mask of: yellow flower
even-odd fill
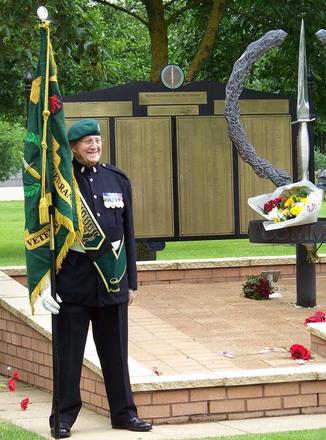
[[[299,201],[305,204],[307,203],[307,197],[301,197],[300,196]]]
[[[288,208],[287,208],[283,210],[282,213],[284,216],[288,216],[290,212]]]
[[[294,206],[290,209],[291,214],[295,216],[295,217],[298,216],[298,215],[301,211],[303,207],[301,206],[296,205]]]
[[[280,221],[279,217],[274,217],[274,223],[279,223]]]
[[[284,206],[285,208],[294,203],[294,201],[292,197],[290,197],[285,201]]]

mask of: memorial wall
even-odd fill
[[[235,237],[247,234],[248,221],[258,218],[247,206],[248,197],[274,190],[271,181],[258,178],[250,167],[240,159],[227,134],[227,125],[223,114],[224,106],[224,86],[204,81],[184,85],[177,91],[167,91],[163,86],[146,83],[134,83],[109,89],[65,97],[64,104],[67,126],[81,118],[95,118],[99,121],[104,142],[102,160],[110,162],[125,171],[132,181],[135,225],[137,238],[160,240],[201,239]],[[256,147],[257,153],[292,175],[293,171],[293,147],[290,106],[289,99],[270,94],[248,91],[243,91],[244,98],[240,101],[242,121],[249,140]]]

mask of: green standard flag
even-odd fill
[[[73,175],[71,152],[66,132],[62,100],[57,83],[56,70],[50,39],[49,21],[40,25],[41,42],[39,59],[31,91],[29,107],[27,134],[25,141],[23,165],[23,178],[25,202],[25,245],[28,286],[32,311],[34,312],[34,305],[38,297],[47,284],[50,276],[50,232],[49,205],[54,207],[54,237],[56,261],[56,271],[58,271],[72,243],[76,240],[80,241],[82,234],[82,225],[80,212],[80,202],[77,185]]]

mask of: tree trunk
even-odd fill
[[[168,48],[167,25],[164,14],[163,0],[149,0],[144,3],[147,11],[149,26],[148,26],[150,35],[151,45],[151,69],[150,80],[156,83],[160,82],[160,75],[161,69],[168,63]]]
[[[186,81],[189,82],[195,80],[201,68],[204,63],[209,57],[212,51],[216,37],[219,22],[222,16],[225,0],[213,0],[211,12],[208,22],[205,34],[191,63],[190,64],[186,77]]]

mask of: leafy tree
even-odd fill
[[[315,171],[320,173],[322,170],[326,169],[326,155],[321,152],[317,149],[316,151],[315,149],[314,155]]]
[[[104,30],[106,26],[98,8],[94,8],[91,2],[84,0],[44,0],[43,4],[48,8],[54,31],[51,39],[56,53],[56,58],[65,64],[61,76],[64,80],[63,83],[69,91],[87,90],[103,85],[106,78],[106,64],[110,55],[106,49],[106,36]],[[25,102],[23,90],[23,77],[27,69],[35,67],[38,58],[39,42],[38,22],[36,12],[40,2],[36,0],[2,0],[0,4],[0,12],[2,17],[7,17],[0,23],[0,36],[2,43],[0,50],[0,79],[2,86],[0,92],[0,114],[9,114],[14,118],[23,113]],[[79,72],[83,70],[83,76]],[[59,68],[63,66],[60,62]]]
[[[23,143],[25,134],[25,129],[18,123],[10,123],[4,120],[0,120],[0,181],[4,181],[18,172],[21,167]]]
[[[326,50],[313,35],[325,22],[324,0],[272,0],[268,2],[263,0],[137,0],[44,0],[44,5],[48,8],[52,22],[52,40],[58,65],[60,88],[64,95],[106,87],[134,80],[150,79],[158,81],[160,68],[168,62],[177,62],[187,72],[186,80],[209,79],[224,83],[228,80],[234,62],[243,52],[248,44],[257,39],[270,29],[283,28],[289,35],[281,47],[271,51],[255,64],[245,86],[259,90],[278,92],[295,95],[299,32],[301,16],[305,18],[308,58],[314,74],[314,101],[318,118],[326,119],[325,97],[326,91],[323,85]],[[35,66],[39,45],[36,12],[39,2],[35,0],[2,0],[0,4],[0,15],[7,18],[0,25],[0,36],[2,43],[0,50],[0,114],[10,114],[15,119],[24,113],[25,104],[22,79],[27,69]],[[322,127],[324,122],[318,121],[318,127]]]
[[[198,78],[224,83],[228,81],[235,61],[239,58],[249,44],[263,36],[268,31],[274,29],[282,29],[289,34],[283,44],[277,49],[270,50],[265,56],[255,63],[245,83],[245,87],[257,90],[284,94],[296,97],[297,87],[298,53],[301,21],[304,17],[307,52],[307,60],[314,76],[313,81],[313,110],[317,116],[317,122],[315,128],[317,132],[326,132],[326,89],[324,85],[325,78],[326,48],[315,38],[315,33],[321,28],[325,27],[326,15],[324,0],[272,0],[267,2],[263,0],[228,0],[218,30],[218,37],[215,42],[211,56],[207,60],[200,71]],[[186,12],[172,29],[171,52],[174,60],[186,64],[187,56],[192,50],[193,42],[200,39],[203,27],[206,20],[208,5]]]
[[[186,77],[187,81],[191,81],[196,78],[204,62],[209,58],[215,41],[218,25],[223,13],[225,0],[191,0],[187,1],[181,0],[140,0],[136,1],[116,0],[93,0],[96,2],[125,13],[133,17],[143,24],[149,32],[151,45],[151,67],[150,80],[153,82],[159,82],[161,69],[168,63],[169,56],[168,35],[169,26],[176,22],[185,12],[204,6],[205,11],[207,11],[206,5],[209,5],[209,10],[208,19],[206,16],[205,31],[198,42],[195,46],[196,50],[190,63]]]

